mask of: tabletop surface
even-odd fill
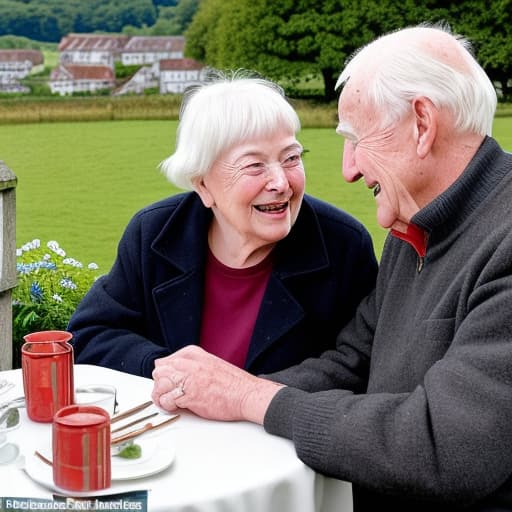
[[[148,489],[148,511],[210,512],[221,511],[245,512],[267,511],[292,512],[350,512],[352,508],[350,484],[319,475],[299,460],[290,441],[266,433],[261,426],[245,422],[218,422],[201,419],[189,413],[181,413],[180,419],[168,426],[140,438],[142,447],[158,444],[158,457],[172,461],[168,467],[154,474],[140,478],[113,481],[109,492],[114,493]],[[13,465],[0,465],[0,497],[27,497],[52,499],[55,491],[31,479],[23,468],[28,463],[33,465],[34,450],[51,449],[51,424],[31,422],[24,409],[20,409],[21,422],[20,427],[7,433],[7,442],[17,443],[21,450],[21,457]],[[149,399],[153,384],[152,380],[100,367],[88,365],[74,365],[75,387],[90,384],[110,384],[116,386],[120,412]],[[21,370],[0,371],[0,380],[9,380],[16,385],[0,395],[0,403],[23,394]],[[167,419],[163,413],[156,421]]]

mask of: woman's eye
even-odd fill
[[[293,154],[287,157],[282,164],[284,166],[292,166],[296,165],[301,162],[301,155],[297,153],[298,154]]]
[[[252,173],[256,173],[261,172],[265,170],[265,164],[262,162],[253,162],[244,166],[243,169],[244,171]]]

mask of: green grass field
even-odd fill
[[[177,192],[159,172],[158,165],[174,148],[176,121],[101,121],[95,122],[0,125],[0,157],[18,176],[17,199],[17,246],[38,237],[44,243],[50,240],[57,240],[68,254],[84,263],[95,262],[106,272],[113,261],[118,241],[127,222],[138,209],[154,201]],[[309,151],[305,156],[307,191],[350,212],[364,223],[372,234],[377,253],[380,254],[386,232],[376,224],[373,195],[360,183],[346,185],[341,176],[341,163],[342,141],[331,129],[310,129],[302,130],[298,138]],[[495,124],[495,136],[505,148],[512,150],[512,118],[497,118]]]

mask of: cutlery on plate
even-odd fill
[[[11,382],[7,380],[4,379],[0,381],[0,394],[2,394],[14,387],[14,383]]]
[[[159,413],[158,411],[140,418],[132,421],[126,424],[111,430],[111,434],[113,434],[132,426],[143,421],[145,421],[153,417],[157,416]]]
[[[179,419],[180,415],[176,415],[171,418],[156,424],[149,422],[141,428],[131,431],[111,439],[111,446],[114,446],[139,436],[148,431],[157,429],[167,425]]]
[[[128,410],[124,412],[114,415],[111,419],[111,424],[116,422],[127,417],[137,413],[145,409],[154,403],[151,401],[147,401]]]
[[[25,398],[26,397],[23,396],[9,400],[0,404],[0,411],[2,411],[7,408],[10,407],[14,407],[18,408],[21,407],[25,407]]]
[[[147,424],[140,428],[111,439],[112,455],[117,455],[121,450],[123,448],[130,444],[132,439],[139,436],[148,431],[157,429],[170,424],[180,418],[179,414],[157,424],[149,422]],[[47,465],[52,466],[53,462],[35,449],[34,455]]]

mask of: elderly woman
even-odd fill
[[[351,318],[360,300],[373,288],[377,265],[370,236],[361,224],[347,214],[319,200],[304,195],[305,181],[301,145],[296,138],[300,125],[297,114],[284,97],[281,89],[270,81],[236,74],[217,77],[190,91],[184,98],[174,153],[161,166],[171,183],[193,191],[175,195],[143,209],[132,218],[119,244],[118,255],[110,272],[95,283],[70,320],[76,362],[100,365],[151,378],[156,360],[192,343],[254,374],[281,370],[335,346],[336,333]]]

